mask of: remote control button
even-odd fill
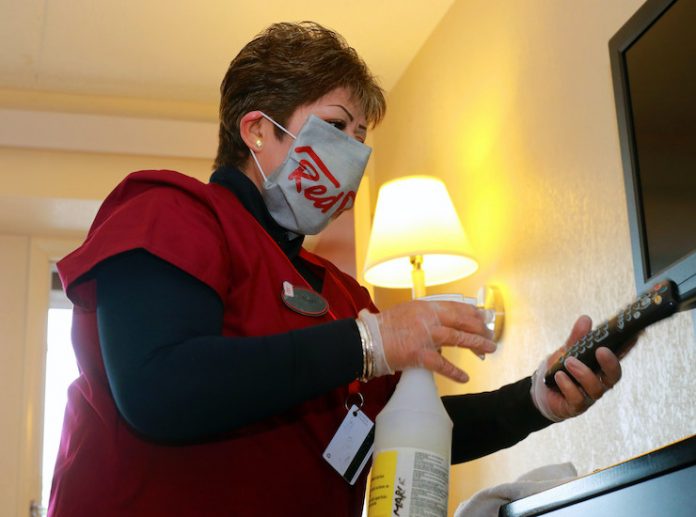
[[[644,309],[650,306],[651,302],[651,298],[648,296],[642,296],[639,301],[639,309]]]
[[[660,305],[661,304],[663,300],[661,296],[660,295],[656,295],[654,298],[654,302],[656,305]]]
[[[619,314],[617,318],[617,327],[619,330],[623,330],[625,325],[624,319],[624,315],[623,314]]]
[[[594,341],[596,342],[600,342],[607,338],[609,335],[609,328],[608,324],[605,324],[598,328],[596,332],[595,333],[595,337]]]
[[[635,311],[633,314],[633,318],[635,319],[639,319],[641,317],[641,313],[639,311]]]

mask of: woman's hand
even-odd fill
[[[559,356],[592,328],[592,320],[587,316],[581,316],[576,322],[564,346],[552,354],[541,363],[533,378],[531,393],[535,405],[544,416],[550,420],[557,422],[579,415],[586,411],[595,401],[599,399],[620,380],[622,371],[619,359],[612,351],[605,347],[599,347],[595,353],[600,370],[596,373],[576,358],[571,357],[566,360],[565,366],[568,371],[576,380],[577,384],[563,371],[557,372],[554,378],[558,386],[558,390],[549,389],[543,381],[546,370],[556,361]],[[625,349],[624,356],[636,342],[637,337]]]
[[[497,346],[491,339],[493,334],[486,326],[483,312],[472,305],[459,302],[441,301],[421,301],[417,300],[401,304],[378,314],[369,314],[368,317],[376,320],[388,370],[401,370],[411,367],[423,367],[459,382],[466,382],[469,378],[467,374],[442,356],[439,349],[444,346],[454,346],[470,349],[478,355],[494,352]],[[375,371],[375,376],[391,372],[388,371]],[[374,322],[369,327],[374,335]]]

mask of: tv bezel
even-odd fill
[[[642,205],[642,196],[637,159],[630,99],[630,94],[624,53],[649,30],[678,0],[647,0],[609,41],[610,61],[616,108],[625,185],[635,278],[638,292],[643,292],[658,281],[669,278],[679,286],[679,291],[684,304],[683,308],[696,308],[696,250],[661,271],[649,275],[647,243]]]
[[[681,440],[609,467],[593,472],[540,492],[516,500],[501,506],[498,513],[498,517],[529,517],[546,515],[552,513],[565,516],[586,514],[584,503],[594,498],[614,497],[616,509],[616,499],[631,498],[631,502],[636,503],[635,492],[640,491],[646,496],[654,496],[654,491],[650,488],[674,474],[684,473],[696,466],[696,434]],[[689,496],[675,487],[673,494],[664,494],[664,498],[671,498],[666,505],[677,511],[691,506]],[[644,511],[645,515],[655,516],[649,506]]]

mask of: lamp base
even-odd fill
[[[487,321],[487,325],[493,332],[493,340],[497,342],[499,341],[503,331],[505,315],[504,306],[502,295],[498,287],[490,285],[485,285],[479,289],[477,297],[477,307],[487,311],[491,319]]]

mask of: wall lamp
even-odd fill
[[[473,255],[470,244],[444,183],[439,178],[423,175],[401,177],[383,184],[379,190],[376,208],[366,256],[364,276],[366,281],[376,286],[391,288],[412,288],[412,299],[425,297],[427,286],[440,285],[470,276],[478,270],[478,263]],[[482,286],[476,298],[468,298],[458,294],[433,296],[428,299],[449,299],[471,303],[486,311],[488,324],[497,342],[502,334],[504,319],[504,306],[500,290],[494,286]]]

